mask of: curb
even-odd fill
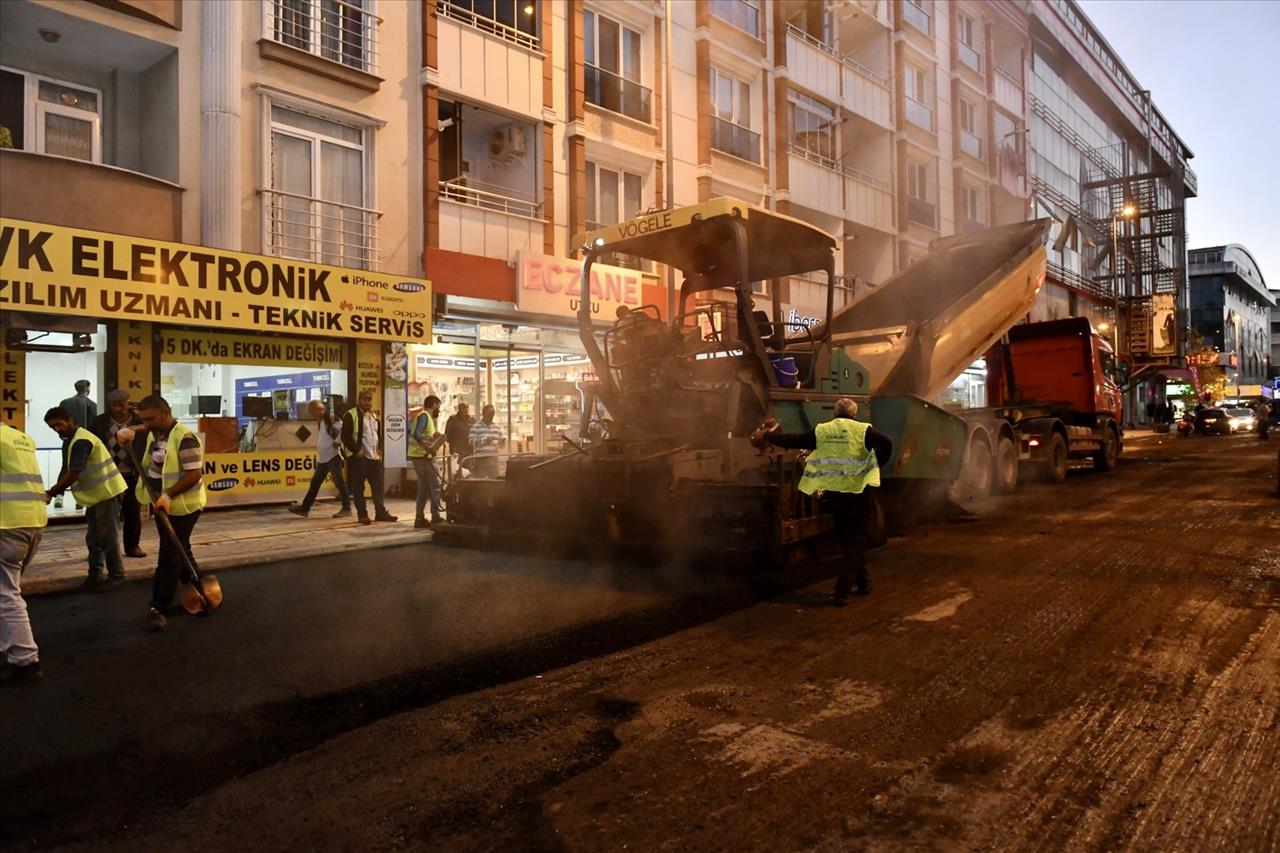
[[[323,546],[300,549],[285,556],[263,558],[259,555],[241,555],[200,559],[200,571],[210,573],[230,569],[253,566],[263,566],[281,562],[360,551],[372,551],[418,543],[429,544],[432,540],[431,531],[410,530],[381,536],[368,542],[342,543],[327,543]],[[61,578],[33,579],[22,584],[23,597],[64,594],[77,591],[84,578],[83,574],[77,574],[73,577]],[[155,563],[148,561],[146,569],[126,569],[125,580],[129,584],[152,580]]]

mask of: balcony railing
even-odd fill
[[[934,204],[923,200],[908,196],[908,221],[931,228],[936,228],[936,209]]]
[[[848,166],[844,166],[842,170],[846,176],[877,189],[887,192],[893,191],[889,181],[875,177]]]
[[[909,0],[905,0],[903,4],[903,16],[905,21],[927,34],[931,34],[931,17],[927,11]]]
[[[971,68],[971,69],[980,73],[982,70],[982,63],[981,56],[975,48],[963,42],[957,42],[957,55],[960,61]]]
[[[835,47],[812,35],[794,24],[788,23],[787,28],[788,35],[794,36],[804,42],[814,47],[835,57],[838,55]]]
[[[757,3],[746,0],[711,0],[711,13],[717,17],[758,38],[760,34],[760,12]]]
[[[541,219],[541,203],[527,196],[522,198],[518,190],[480,182],[468,177],[440,181],[440,198],[486,210],[534,219]]]
[[[353,268],[376,269],[378,261],[378,223],[381,213],[374,210],[276,190],[262,189],[264,225],[264,243],[267,254]]]
[[[983,155],[983,146],[981,138],[970,131],[961,129],[959,136],[961,150],[965,153],[977,159],[982,159]]]
[[[378,63],[378,31],[382,19],[353,0],[269,0],[264,4],[265,34],[273,41],[370,74],[376,74]]]
[[[933,132],[933,110],[906,95],[905,100],[905,117],[912,123],[928,131]]]
[[[712,147],[717,150],[756,164],[761,163],[760,135],[747,128],[717,117],[712,118]]]
[[[528,32],[493,18],[493,1],[473,3],[473,0],[438,0],[437,7],[439,15],[450,18],[532,50],[540,50],[540,38],[533,32]],[[514,8],[517,14],[521,14],[524,3],[516,3]],[[535,10],[543,4],[531,4]],[[531,20],[531,25],[536,24],[536,20]],[[474,8],[479,5],[479,12]]]
[[[1002,76],[1019,88],[1023,85],[1020,72],[1010,70],[995,63],[994,68],[996,74]]]
[[[646,123],[652,123],[651,90],[635,82],[621,77],[598,66],[587,64],[584,68],[585,98],[589,103]]]
[[[839,172],[842,168],[837,160],[796,142],[791,142],[788,147],[789,153],[830,170]]]

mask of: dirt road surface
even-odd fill
[[[1063,487],[1038,486],[979,508],[979,519],[922,529],[874,554],[875,594],[840,610],[823,605],[826,584],[775,598],[642,645],[388,717],[214,788],[181,807],[145,814],[141,822],[83,842],[126,849],[569,849],[783,850],[908,849],[1183,849],[1274,850],[1280,846],[1280,502],[1273,494],[1276,445],[1240,437],[1134,443],[1114,474],[1074,473]]]

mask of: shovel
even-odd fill
[[[187,574],[179,583],[178,598],[185,611],[192,615],[206,615],[220,607],[223,601],[223,593],[216,577],[212,575],[202,576],[195,567],[175,531],[167,513],[153,509],[160,526],[182,558]],[[147,468],[142,463],[135,441],[130,451],[141,482],[145,484],[153,505],[160,495],[151,487],[146,477]]]

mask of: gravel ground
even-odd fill
[[[1236,438],[1135,442],[1114,474],[1074,473],[1062,487],[1037,486],[980,507],[976,520],[923,529],[874,553],[875,593],[842,610],[824,606],[821,586],[790,593],[645,644],[380,720],[225,784],[109,839],[121,849],[650,849],[1279,849],[1280,837],[1280,501],[1273,496],[1276,443]]]

